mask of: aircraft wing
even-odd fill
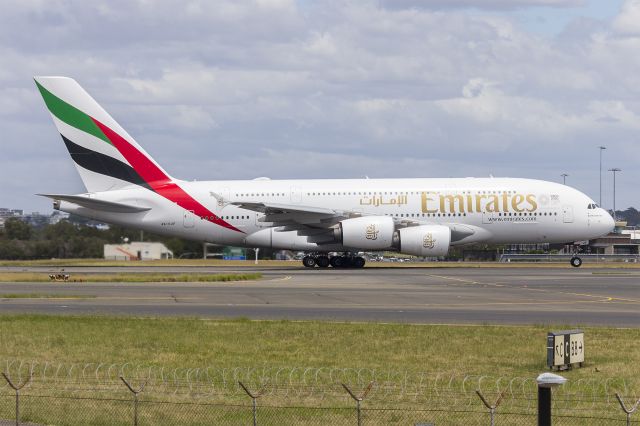
[[[228,203],[246,209],[263,213],[266,215],[283,214],[310,214],[330,216],[334,215],[336,211],[332,209],[317,207],[293,205],[275,203],[240,201],[238,202],[234,202]]]
[[[259,221],[276,228],[275,232],[297,231],[298,235],[305,235],[309,240],[320,244],[333,242],[333,233],[331,228],[342,220],[362,216],[359,212],[335,210],[329,208],[251,201],[240,201],[228,202],[221,197],[215,194],[219,201],[226,205],[232,205],[265,214]],[[451,223],[446,225],[451,229],[452,241],[460,241],[476,233],[474,227],[462,224]],[[401,228],[432,224],[432,222],[411,218],[393,217],[396,227]]]
[[[320,207],[305,206],[265,202],[239,201],[227,203],[241,208],[258,212],[265,215],[257,220],[275,227],[285,227],[277,231],[302,230],[306,228],[324,229],[328,228],[345,219],[356,216],[355,213]]]
[[[109,201],[102,200],[85,196],[79,195],[49,194],[35,194],[38,195],[53,199],[55,201],[65,201],[90,209],[94,210],[121,213],[136,213],[151,210],[151,208],[144,207]]]

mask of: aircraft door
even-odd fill
[[[194,212],[193,210],[187,211],[185,210],[183,213],[183,224],[184,228],[193,228],[195,225],[195,217]]]
[[[571,223],[574,221],[573,208],[572,206],[566,205],[564,206],[563,207],[563,222],[566,223]]]
[[[291,202],[294,203],[301,203],[302,201],[302,193],[300,189],[295,187],[292,187],[291,190]]]

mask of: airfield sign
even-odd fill
[[[585,348],[584,341],[584,332],[581,330],[569,330],[565,331],[549,332],[547,338],[547,364],[550,368],[566,369],[578,364],[580,367],[584,361]]]

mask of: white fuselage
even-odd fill
[[[116,213],[93,210],[62,201],[60,209],[110,223],[135,227],[162,234],[224,245],[255,247],[265,240],[250,237],[270,232],[268,247],[285,249],[329,251],[342,249],[339,245],[320,246],[296,235],[296,231],[274,232],[272,224],[260,221],[263,214],[223,202],[219,198],[233,202],[267,202],[306,207],[319,207],[360,213],[364,216],[391,216],[397,221],[417,222],[427,225],[446,225],[453,229],[459,225],[474,230],[472,234],[451,243],[455,245],[478,242],[489,243],[561,243],[592,239],[610,232],[613,227],[613,220],[607,212],[598,206],[586,195],[568,186],[539,180],[504,178],[452,178],[446,179],[269,180],[180,182],[180,187],[216,215],[237,229],[232,230],[206,220],[151,191],[140,187],[134,187],[93,194],[98,199],[146,207],[151,210],[135,213]]]

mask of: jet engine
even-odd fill
[[[399,244],[398,248],[399,252],[412,255],[429,257],[442,256],[447,254],[451,241],[451,232],[449,227],[440,225],[424,225],[399,229],[398,233],[399,239]]]
[[[383,216],[366,216],[345,220],[340,222],[340,226],[336,229],[336,239],[341,242],[343,246],[367,250],[381,250],[391,248],[395,229],[394,222],[391,217]]]

